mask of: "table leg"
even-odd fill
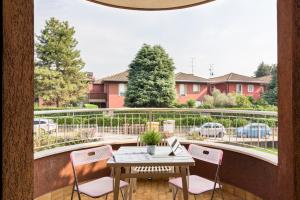
[[[126,190],[125,197],[125,199],[132,200],[132,187],[133,187],[132,183],[131,178],[126,178],[125,181],[129,183],[129,185]],[[126,167],[125,170],[126,174],[130,174],[131,172],[131,167]]]
[[[114,200],[118,200],[119,194],[120,178],[121,173],[121,169],[120,167],[116,167],[115,170],[115,175],[114,190]]]
[[[184,200],[188,200],[188,193],[187,178],[186,167],[181,167],[180,169],[182,181],[182,186],[183,198]]]

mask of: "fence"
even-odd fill
[[[197,140],[204,140],[249,146],[253,147],[272,148],[277,148],[278,137],[277,112],[256,111],[213,109],[148,109],[144,108],[138,109],[130,108],[132,109],[97,109],[46,111],[35,111],[34,142],[36,151],[54,147],[87,142],[102,140],[108,137],[123,138],[120,136],[135,136],[141,134],[152,126],[157,126],[157,129],[163,132],[170,131],[164,129],[164,122],[173,120],[174,130],[171,134],[188,139]]]

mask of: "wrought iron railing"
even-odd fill
[[[193,140],[203,140],[213,142],[219,142],[256,148],[257,147],[262,148],[267,151],[276,149],[278,141],[278,131],[277,112],[236,110],[216,109],[188,109],[134,108],[126,108],[124,109],[85,109],[73,110],[37,111],[34,113],[36,121],[45,121],[49,120],[50,123],[41,124],[37,122],[34,126],[34,145],[36,151],[67,145],[103,140],[108,137],[112,137],[117,140],[121,140],[128,137],[133,138],[149,129],[155,129],[169,135],[174,135],[178,137]]]

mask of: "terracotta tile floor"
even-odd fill
[[[172,193],[169,188],[168,183],[167,181],[161,180],[139,180],[138,182],[138,186],[137,190],[133,195],[133,200],[172,200]],[[37,200],[70,200],[71,192],[71,187],[66,187],[66,188],[55,191],[50,194],[44,195],[43,196],[36,199]],[[241,198],[239,198],[230,194],[225,191],[224,192],[224,199],[227,200],[241,200]],[[197,200],[210,200],[211,194],[212,193],[208,192],[197,197]],[[222,199],[218,191],[216,196],[215,196],[214,200],[220,200]],[[180,191],[177,195],[177,200],[183,200]],[[113,199],[113,195],[111,193],[108,197],[108,200],[112,200]],[[82,200],[86,200],[91,199],[82,195]],[[189,196],[189,200],[194,200],[194,196]],[[75,196],[74,200],[78,200],[77,195],[75,192]],[[97,200],[102,200],[106,199],[103,196],[102,198],[98,198]],[[120,195],[120,200],[122,199]]]

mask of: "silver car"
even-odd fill
[[[190,130],[190,132],[196,132],[200,134],[198,135],[209,137],[223,137],[226,133],[226,131],[223,125],[219,123],[211,122],[207,122],[209,123],[205,123],[200,127],[195,127]]]
[[[54,121],[50,119],[36,118],[34,120],[34,132],[37,132],[39,130],[46,132],[51,133],[56,131],[58,126],[57,125],[57,124],[53,122]]]

